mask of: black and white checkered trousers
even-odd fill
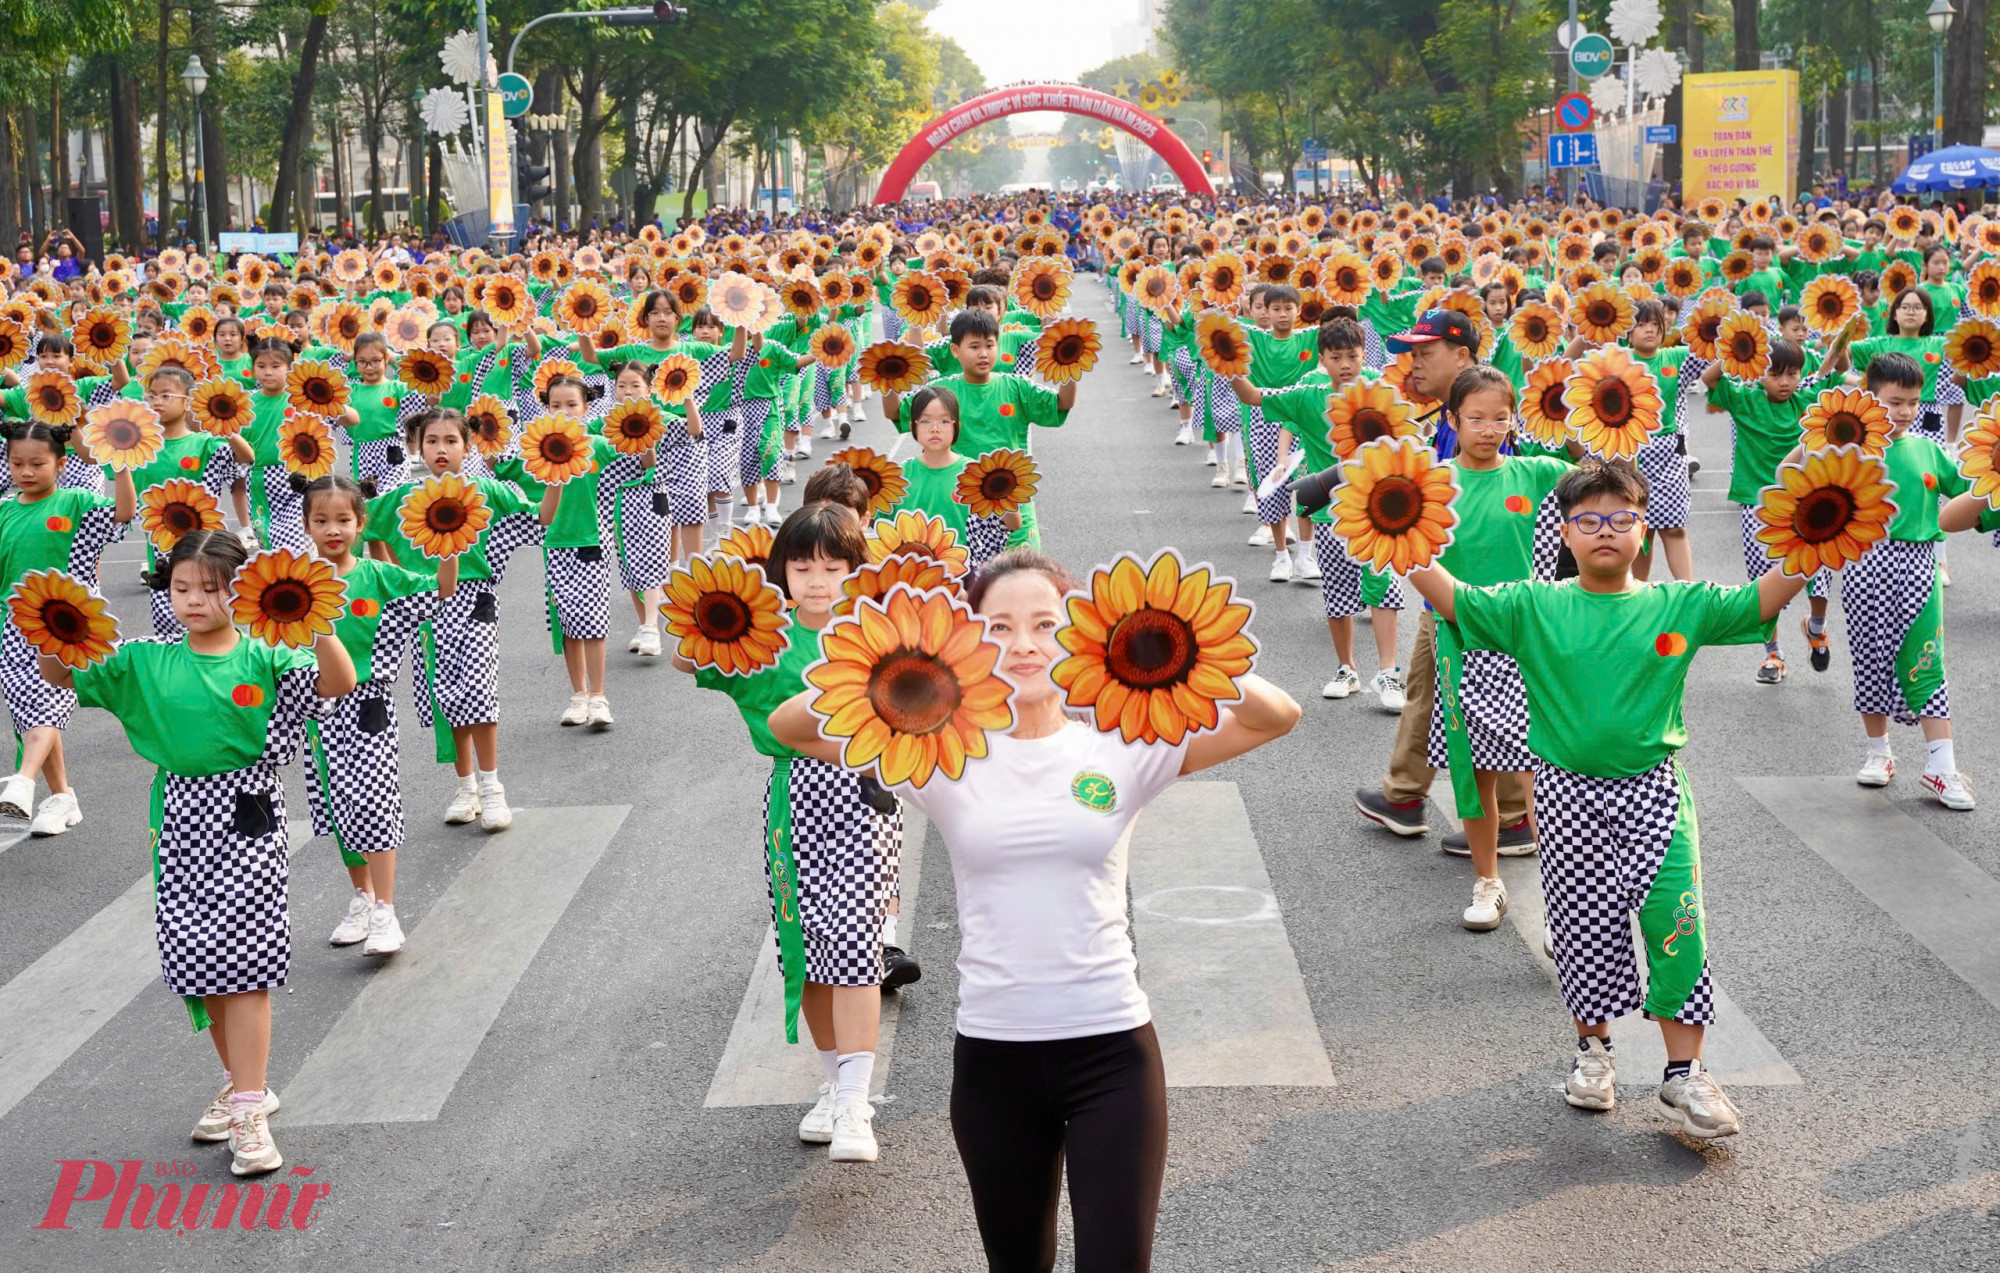
[[[800,921],[804,940],[807,983],[836,986],[878,985],[882,979],[881,928],[897,888],[902,825],[901,809],[890,815],[878,814],[861,796],[858,777],[845,769],[806,757],[791,761],[790,804],[793,849],[797,867]],[[767,827],[771,790],[767,782]],[[767,896],[772,894],[767,861]]]
[[[1757,538],[1757,533],[1765,527],[1752,506],[1740,506],[1741,538],[1744,564],[1747,580],[1758,580],[1780,562],[1768,555],[1765,544]],[[1830,597],[1834,587],[1834,576],[1832,571],[1822,568],[1814,572],[1809,582],[1810,596]]]
[[[390,682],[371,678],[334,702],[327,719],[316,723],[316,750],[304,768],[315,836],[337,836],[341,847],[349,852],[367,854],[398,849],[404,840],[404,816],[399,774],[399,736]],[[321,780],[320,763],[326,766],[326,781]]]
[[[1685,528],[1689,518],[1691,499],[1686,461],[1679,451],[1679,433],[1657,434],[1641,448],[1636,458],[1636,465],[1648,483],[1647,524],[1654,529]]]
[[[1950,718],[1949,684],[1945,682],[1922,705],[1907,704],[1897,680],[1897,656],[1905,637],[1926,607],[1937,579],[1936,543],[1882,540],[1841,572],[1839,586],[1853,668],[1853,707],[1857,713],[1886,715],[1904,724],[1915,724],[1919,717]],[[1936,658],[1943,659],[1943,635],[1941,631],[1930,637],[1937,642]]]
[[[605,551],[598,545],[572,548],[551,547],[546,549],[546,590],[549,627],[552,636],[575,640],[605,639],[608,635],[610,575]]]
[[[1462,652],[1463,666],[1458,692],[1459,707],[1465,723],[1474,768],[1495,772],[1526,772],[1534,762],[1526,744],[1529,716],[1524,684],[1516,660],[1496,651],[1472,650]],[[1443,712],[1448,696],[1444,680],[1447,668],[1441,658],[1435,664],[1435,687],[1430,710],[1425,760],[1432,768],[1443,770],[1451,767]]]
[[[1313,526],[1313,547],[1320,574],[1320,588],[1326,618],[1352,617],[1370,608],[1367,598],[1369,570],[1347,556],[1344,540],[1336,534],[1331,523],[1315,522]],[[1404,609],[1404,600],[1399,581],[1392,575],[1385,574],[1377,577],[1384,581],[1382,598],[1373,608],[1396,610]]]
[[[1283,424],[1267,420],[1259,407],[1242,406],[1241,411],[1246,423],[1253,467],[1252,480],[1260,485],[1271,477],[1278,467],[1278,443]],[[1268,525],[1277,525],[1292,514],[1294,498],[1287,484],[1281,482],[1270,496],[1258,495],[1256,502],[1258,521]]]

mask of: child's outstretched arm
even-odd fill
[[[1758,581],[1758,590],[1761,617],[1767,622],[1774,620],[1809,581],[1810,576],[1789,576],[1774,568],[1766,572]]]
[[[1442,622],[1455,622],[1455,594],[1458,582],[1448,570],[1440,565],[1410,572],[1406,579],[1429,604]]]
[[[313,648],[318,667],[317,694],[323,698],[335,698],[343,696],[352,691],[358,682],[356,669],[348,652],[337,636],[328,633],[317,636]]]

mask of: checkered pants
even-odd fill
[[[1679,433],[1658,434],[1638,452],[1637,466],[1647,481],[1649,489],[1646,516],[1648,525],[1656,529],[1686,527],[1689,518],[1691,499],[1686,461],[1679,452]]]
[[[748,398],[741,404],[742,424],[739,430],[738,476],[740,485],[747,487],[766,480],[775,480],[779,467],[779,458],[774,454],[767,465],[764,454],[764,435],[774,407],[774,399]]]
[[[890,899],[896,894],[902,826],[902,814],[880,815],[862,799],[858,777],[843,769],[807,757],[792,761],[790,797],[794,852],[798,874],[800,919],[806,956],[806,982],[823,985],[864,986],[881,983],[881,930]],[[767,826],[770,790],[767,782]],[[767,895],[771,891],[767,864]]]
[[[1175,349],[1168,361],[1176,402],[1197,406],[1198,380],[1195,354],[1184,345]]]
[[[172,993],[195,996],[246,993],[286,984],[291,950],[288,908],[288,839],[283,786],[277,766],[262,760],[246,768],[210,776],[165,775],[162,822],[157,829],[158,874],[155,928],[163,980]]]
[[[1950,718],[1948,682],[1914,710],[1905,700],[1897,679],[1897,658],[1902,642],[1927,605],[1936,576],[1936,543],[1883,540],[1840,573],[1840,597],[1847,624],[1854,679],[1853,708],[1858,713],[1887,715],[1904,724],[1914,724],[1919,717]]]
[[[1742,546],[1746,577],[1753,582],[1779,563],[1767,555],[1764,544],[1755,537],[1763,525],[1752,506],[1740,506]],[[1829,597],[1834,589],[1834,577],[1832,572],[1822,568],[1814,573],[1809,582],[1809,596]]]
[[[668,508],[666,520],[674,526],[695,526],[705,524],[708,515],[707,494],[709,489],[707,429],[721,430],[722,419],[705,422],[704,439],[662,448],[658,471],[665,476],[654,484],[656,488],[664,491]]]
[[[310,542],[303,524],[303,496],[291,488],[289,471],[281,464],[258,467],[252,471],[251,479],[265,495],[262,516],[253,501],[253,517],[260,540],[268,548],[283,547],[305,552],[310,551]]]
[[[551,636],[577,640],[605,639],[609,634],[609,567],[602,547],[588,546],[575,548],[547,548],[546,588]]]
[[[173,611],[170,590],[166,588],[148,588],[148,600],[154,636],[167,639],[178,639],[185,631]]]
[[[379,489],[386,489],[402,474],[407,458],[407,453],[401,438],[384,438],[361,441],[353,444],[351,456],[351,472],[356,482],[374,482]]]
[[[0,628],[0,683],[16,737],[24,736],[29,729],[47,727],[65,730],[79,702],[75,692],[52,685],[40,675],[38,651],[27,640],[8,614]]]
[[[1140,330],[1142,350],[1150,356],[1158,356],[1164,340],[1164,323],[1158,314],[1148,310],[1140,316]]]
[[[829,368],[815,361],[812,368],[813,384],[812,397],[813,409],[818,412],[830,412],[835,404],[843,400],[847,368]]]
[[[1533,758],[1525,746],[1529,717],[1524,683],[1516,661],[1504,654],[1485,650],[1465,651],[1457,696],[1467,729],[1474,768],[1495,772],[1525,772],[1533,766]],[[1430,708],[1425,760],[1433,769],[1449,769],[1449,751],[1442,705],[1448,696],[1443,680],[1445,669],[1442,663],[1435,665],[1435,687]]]
[[[428,730],[434,726],[432,699],[448,725],[460,728],[498,721],[497,594],[492,580],[461,580],[451,597],[443,599],[437,618],[430,627],[426,653],[433,663],[417,687],[415,701],[419,723]]]
[[[336,836],[341,848],[350,853],[375,853],[400,848],[404,838],[404,818],[399,776],[399,737],[390,683],[380,678],[361,682],[354,691],[334,701],[329,718],[317,725],[305,778],[316,836]]]
[[[1364,320],[1362,324],[1364,335],[1364,365],[1370,368],[1379,369],[1387,367],[1392,360],[1389,355],[1385,343],[1371,320]]]
[[[1369,608],[1400,610],[1405,606],[1399,581],[1391,574],[1376,572],[1362,566],[1347,555],[1344,541],[1335,533],[1331,523],[1314,522],[1313,527],[1313,548],[1320,571],[1320,586],[1326,618],[1352,617]]]
[[[1213,428],[1217,436],[1238,433],[1242,427],[1242,416],[1250,410],[1239,401],[1232,390],[1217,377],[1210,375],[1204,380]]]
[[[1704,1026],[1714,1022],[1713,989],[1706,960],[1697,827],[1693,802],[1678,764],[1670,758],[1646,773],[1634,777],[1602,778],[1580,775],[1537,758],[1533,762],[1535,810],[1549,934],[1564,1003],[1574,1018],[1588,1025],[1604,1022],[1642,1008],[1649,1016]],[[1631,928],[1631,913],[1636,910],[1647,948],[1650,988],[1642,994]]]
[[[706,453],[705,475],[707,493],[726,493],[731,491],[741,464],[740,449],[744,436],[741,405],[732,407],[728,413],[712,421],[704,416],[704,446]]]
[[[1278,468],[1278,442],[1283,425],[1265,419],[1260,408],[1244,406],[1241,410],[1247,424],[1253,468],[1252,481],[1260,484]],[[1257,517],[1262,524],[1275,525],[1285,520],[1293,512],[1293,497],[1288,487],[1282,485],[1270,495],[1257,497]]]

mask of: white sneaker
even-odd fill
[[[1400,714],[1406,703],[1406,686],[1400,668],[1380,670],[1371,681],[1370,690],[1379,696],[1381,709],[1386,713]]]
[[[781,527],[785,519],[785,515],[777,503],[768,503],[762,506],[763,510],[764,525],[774,530]]]
[[[1315,583],[1321,579],[1321,572],[1317,563],[1316,553],[1310,551],[1301,543],[1295,542],[1291,549],[1293,560],[1293,580],[1302,584]]]
[[[849,422],[853,425],[859,425],[866,422],[866,417],[862,406],[857,403],[851,409],[849,413]]]
[[[1274,541],[1270,526],[1260,524],[1252,533],[1246,542],[1249,546],[1264,547],[1273,546]]]
[[[1206,457],[1204,462],[1205,466],[1212,467],[1219,467],[1219,457],[1217,449],[1214,445],[1210,445],[1207,449]],[[1225,476],[1225,485],[1226,483],[1226,473]]]
[[[559,723],[564,726],[582,726],[589,720],[589,696],[585,693],[579,692],[573,694],[567,706],[560,716]]]
[[[1584,1047],[1577,1051],[1565,1087],[1565,1102],[1574,1107],[1596,1110],[1611,1110],[1616,1104],[1616,1059],[1606,1041],[1595,1036],[1587,1036],[1583,1041]]]
[[[1352,695],[1359,690],[1358,673],[1350,666],[1343,664],[1338,667],[1333,677],[1323,686],[1322,697],[1327,699],[1340,700]]]
[[[270,1135],[267,1115],[259,1108],[245,1108],[240,1111],[232,1110],[229,1132],[229,1139],[233,1155],[231,1173],[238,1177],[275,1171],[283,1165],[283,1159]]]
[[[1143,365],[1146,361],[1145,355],[1136,353],[1129,360],[1128,365]]]
[[[1232,485],[1246,488],[1250,485],[1248,472],[1247,468],[1237,468],[1232,475]]]
[[[813,451],[813,433],[809,428],[801,431],[798,446],[794,453],[794,459],[810,459]]]
[[[1217,489],[1227,489],[1229,485],[1229,478],[1226,470],[1218,469],[1217,473],[1211,481],[1211,487]]]
[[[481,815],[481,802],[479,794],[475,788],[461,786],[455,793],[444,815],[444,820],[447,824],[456,825],[471,823]]]
[[[363,941],[369,934],[372,901],[364,890],[357,887],[349,901],[345,916],[329,938],[329,944],[335,946],[348,946]]]
[[[646,627],[640,629],[634,638],[631,651],[644,657],[660,657],[662,650],[661,634],[658,628]]]
[[[796,484],[797,478],[796,464],[793,458],[787,457],[782,462],[780,468],[780,480],[782,484]]]
[[[823,439],[830,439],[837,436],[839,425],[835,419],[829,418],[825,422],[819,436]]]
[[[1254,515],[1257,510],[1257,502],[1254,493],[1247,493],[1240,511],[1244,515]]]
[[[0,816],[19,818],[25,820],[31,818],[34,810],[36,785],[34,780],[16,772],[0,784]]]
[[[1472,904],[1462,912],[1462,926],[1471,931],[1491,931],[1498,928],[1507,910],[1507,899],[1504,883],[1497,878],[1477,878]]]
[[[1150,391],[1150,396],[1154,398],[1162,398],[1166,396],[1168,392],[1168,386],[1164,384],[1160,384],[1156,383],[1155,387]]]
[[[385,956],[401,951],[406,939],[392,904],[376,904],[370,911],[367,924],[367,938],[363,953],[368,956]]]
[[[1191,444],[1193,435],[1191,422],[1183,422],[1175,438],[1174,445],[1179,446],[1186,446]]]
[[[247,551],[254,555],[260,547],[254,527],[244,526],[239,529],[238,538]]]
[[[1280,548],[1276,553],[1268,578],[1274,582],[1286,582],[1291,579],[1293,568],[1291,554]],[[1268,528],[1264,528],[1266,532],[1268,537]]]
[[[878,1155],[878,1144],[872,1129],[873,1108],[864,1101],[849,1101],[836,1107],[833,1115],[829,1151],[830,1160],[837,1162],[875,1162]]]
[[[191,1132],[191,1139],[199,1142],[212,1143],[228,1140],[230,1133],[230,1114],[229,1097],[234,1091],[233,1084],[227,1084],[210,1104]],[[258,1110],[267,1116],[277,1111],[281,1106],[275,1089],[267,1089]]]
[[[73,792],[52,793],[44,800],[32,819],[30,826],[31,835],[37,837],[61,835],[81,821],[80,807]]]
[[[594,729],[601,729],[615,723],[607,697],[600,695],[590,697],[588,701],[588,725]]]
[[[1861,785],[1869,787],[1887,787],[1892,781],[1896,771],[1894,759],[1891,753],[1876,753],[1871,751],[1865,756],[1863,765],[1857,775],[1857,782]]]
[[[1974,796],[1965,778],[1956,771],[1942,774],[1926,770],[1920,777],[1920,782],[1941,804],[1950,809],[1961,811],[1969,811],[1975,808]],[[57,798],[52,796],[44,805],[44,809]]]
[[[798,1137],[802,1142],[810,1144],[829,1144],[833,1138],[834,1116],[834,1095],[832,1083],[822,1083],[819,1088],[817,1102],[801,1121],[798,1128]]]
[[[506,801],[504,788],[499,782],[481,788],[478,794],[480,808],[479,821],[481,828],[489,832],[503,830],[512,826],[513,814]]]
[[[763,521],[763,503],[753,503],[745,505],[740,524],[746,528],[760,526]]]

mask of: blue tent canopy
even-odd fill
[[[1913,162],[1892,184],[1891,189],[1897,194],[1906,194],[2000,188],[2000,152],[1970,145],[1958,145],[1935,151]]]

